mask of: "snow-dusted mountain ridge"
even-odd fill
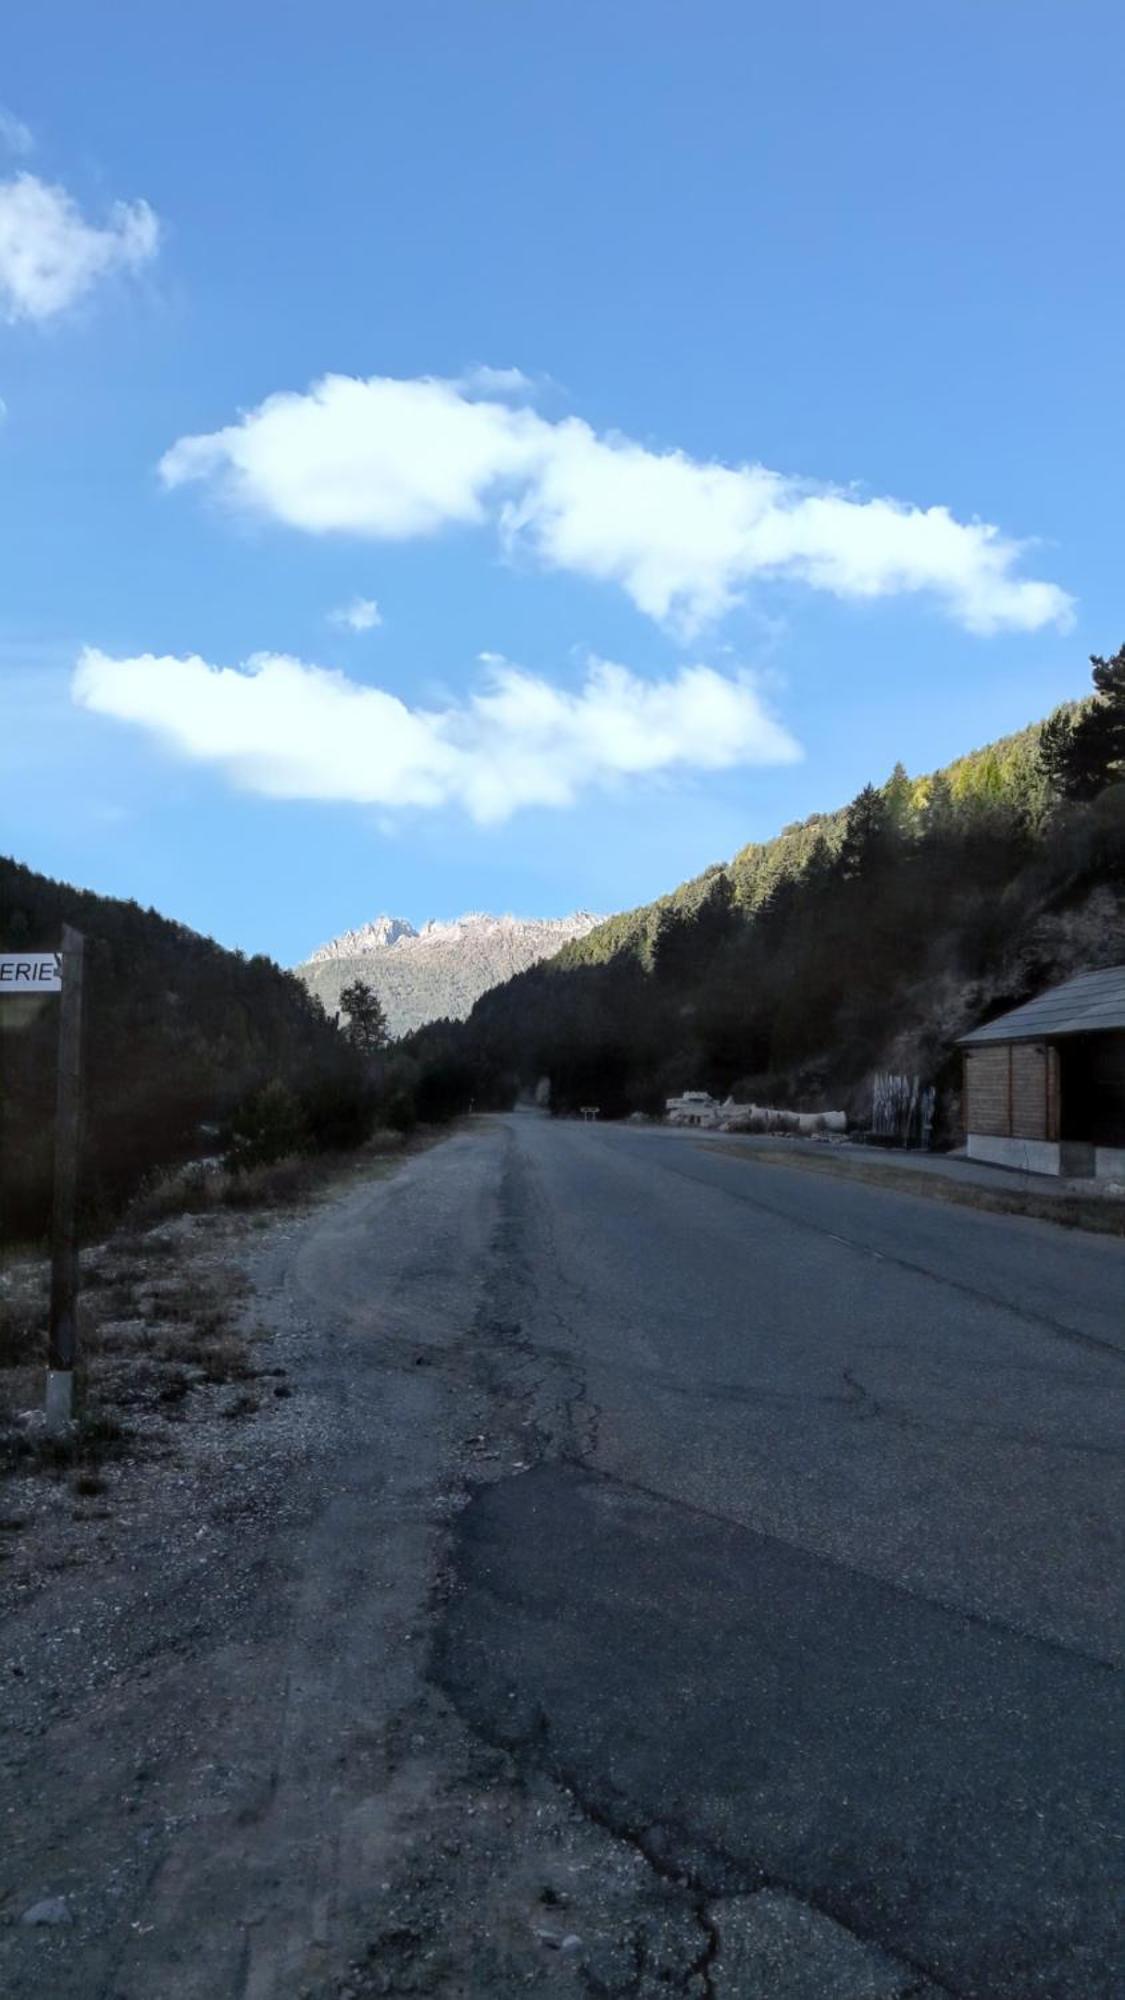
[[[341,990],[357,978],[375,987],[382,999],[392,1034],[398,1036],[437,1018],[465,1018],[483,992],[559,951],[564,944],[589,932],[601,919],[580,910],[564,918],[521,918],[470,912],[450,921],[430,920],[418,930],[408,921],[385,914],[316,948],[297,972],[330,1012],[338,1009]]]

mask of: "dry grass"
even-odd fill
[[[166,1362],[183,1365],[198,1372],[198,1380],[215,1385],[253,1379],[259,1371],[251,1364],[244,1340],[229,1332],[201,1335],[165,1342],[160,1358]],[[173,1400],[182,1400],[182,1385],[191,1386],[191,1379],[180,1367],[172,1378]],[[167,1400],[166,1392],[162,1391],[162,1399]]]
[[[439,1135],[379,1132],[366,1147],[345,1155],[289,1159],[238,1174],[199,1163],[155,1176],[133,1203],[121,1226],[104,1246],[83,1252],[77,1399],[82,1414],[67,1438],[47,1441],[32,1414],[42,1408],[48,1310],[47,1264],[42,1255],[11,1263],[0,1275],[0,1470],[72,1475],[78,1497],[99,1494],[100,1465],[129,1452],[148,1454],[169,1450],[178,1425],[199,1411],[248,1420],[261,1406],[250,1384],[281,1372],[256,1365],[256,1331],[245,1324],[246,1283],[235,1267],[231,1242],[253,1227],[269,1227],[270,1209],[304,1202],[404,1151],[420,1151]],[[273,1386],[273,1396],[284,1399],[293,1392],[284,1383]],[[236,1390],[224,1403],[218,1392]]]
[[[83,1471],[74,1479],[73,1490],[78,1497],[90,1497],[99,1495],[108,1490],[108,1482],[96,1471]]]
[[[142,1229],[188,1214],[204,1214],[227,1208],[239,1210],[286,1205],[307,1195],[317,1183],[316,1162],[295,1156],[236,1173],[218,1164],[201,1163],[165,1170],[151,1176],[130,1204],[126,1220],[136,1228]]]
[[[77,1494],[97,1494],[102,1462],[132,1452],[164,1449],[168,1425],[184,1420],[193,1397],[255,1377],[249,1334],[241,1325],[246,1286],[220,1250],[216,1258],[207,1225],[196,1224],[171,1242],[163,1229],[145,1232],[135,1225],[84,1258],[79,1348],[78,1421],[64,1439],[48,1439],[28,1414],[41,1407],[47,1330],[47,1275],[44,1263],[21,1265],[5,1274],[0,1302],[0,1466],[18,1472],[78,1473]],[[233,1225],[217,1222],[220,1246]]]
[[[46,1308],[45,1286],[38,1288],[42,1299],[25,1294],[0,1299],[0,1371],[22,1368],[32,1364],[42,1347]]]
[[[229,1404],[224,1406],[222,1414],[226,1419],[239,1419],[256,1413],[260,1407],[260,1402],[258,1398],[246,1392],[242,1392]]]
[[[292,1155],[271,1163],[236,1171],[217,1161],[193,1162],[159,1171],[152,1175],[130,1203],[126,1223],[141,1229],[187,1214],[204,1214],[226,1209],[245,1211],[282,1207],[306,1200],[345,1172],[401,1152],[407,1143],[402,1134],[380,1127],[362,1147],[342,1154]]]
[[[109,1411],[97,1410],[83,1412],[66,1436],[56,1437],[22,1435],[15,1441],[8,1461],[24,1470],[39,1469],[58,1476],[77,1471],[89,1478],[94,1475],[94,1469],[126,1454],[132,1442],[131,1434]]]

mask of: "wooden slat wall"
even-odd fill
[[[964,1122],[966,1131],[989,1136],[1009,1136],[1009,1066],[1007,1045],[999,1045],[966,1051],[964,1085]]]
[[[1011,1068],[1011,1136],[1022,1139],[1039,1140],[1048,1138],[1048,1073],[1047,1050],[1043,1043],[1010,1046]]]
[[[1059,1090],[1057,1053],[1053,1046],[1041,1043],[999,1045],[966,1051],[965,1067],[964,1110],[965,1130],[985,1136],[1013,1137],[1031,1140],[1055,1140],[1059,1129]]]

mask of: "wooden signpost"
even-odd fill
[[[63,926],[61,953],[0,953],[0,998],[53,993],[60,994],[51,1242],[51,1276],[46,1399],[47,1430],[55,1435],[65,1430],[73,1417],[79,1277],[77,1225],[78,1166],[81,1102],[81,1050],[84,938],[77,930]]]

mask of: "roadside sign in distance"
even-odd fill
[[[53,952],[42,953],[12,953],[0,954],[0,994],[19,994],[62,992],[61,954]]]

